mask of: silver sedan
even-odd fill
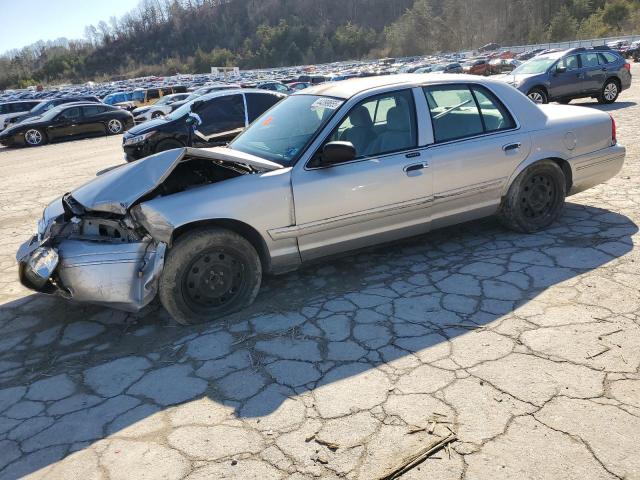
[[[616,142],[615,123],[609,115],[594,109],[560,105],[534,105],[525,95],[504,83],[474,76],[426,74],[355,79],[316,86],[286,98],[262,115],[226,148],[170,150],[110,171],[55,201],[45,211],[36,235],[22,246],[17,255],[22,283],[35,290],[128,310],[139,310],[158,294],[163,305],[177,321],[184,324],[208,321],[249,305],[257,295],[263,274],[288,272],[313,259],[418,234],[448,225],[496,214],[506,227],[525,234],[549,227],[560,218],[566,197],[603,182],[615,175],[624,163],[625,149]]]

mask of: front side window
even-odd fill
[[[58,118],[65,120],[74,120],[79,118],[80,116],[80,108],[78,107],[74,107],[65,110],[61,112]]]
[[[298,94],[286,98],[261,116],[229,145],[230,148],[257,156],[289,167],[294,164],[318,131],[322,128],[342,104],[344,100],[331,97]]]
[[[383,94],[365,100],[354,107],[329,137],[327,141],[347,141],[352,143],[356,150],[356,158],[368,157],[415,148],[417,144],[417,131],[415,119],[415,110],[412,92],[407,90]]]
[[[423,88],[431,115],[434,138],[436,143],[466,138],[488,133],[516,128],[515,121],[504,105],[486,88],[476,85],[471,86],[463,85],[441,85]]]
[[[558,65],[564,67],[568,71],[575,70],[579,68],[578,57],[575,55],[565,57],[558,62]]]
[[[580,55],[582,63],[583,68],[596,67],[599,65],[598,53],[585,53],[587,54],[582,54]]]

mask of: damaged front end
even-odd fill
[[[242,175],[281,168],[280,165],[245,154],[230,155],[225,149],[200,149],[184,148],[164,152],[110,170],[90,182],[54,201],[45,209],[36,234],[21,246],[16,256],[19,266],[20,281],[24,286],[39,292],[59,295],[75,301],[93,303],[129,311],[138,311],[150,302],[156,295],[168,244],[171,240],[172,226],[163,226],[144,209],[145,201],[162,196],[166,197],[190,189],[202,187]]]
[[[87,212],[68,194],[50,205],[45,211],[36,235],[22,246],[17,255],[21,283],[31,289],[48,294],[57,294],[75,301],[99,304],[129,311],[137,311],[149,303],[157,293],[158,280],[163,268],[166,244],[155,240],[135,226],[130,217],[98,212]]]

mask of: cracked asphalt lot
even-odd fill
[[[637,82],[609,109],[617,120],[619,141],[629,148],[623,172],[607,183],[569,199],[564,217],[552,229],[532,236],[507,232],[490,218],[307,267],[300,272],[267,279],[255,304],[248,310],[213,324],[188,328],[175,325],[156,303],[136,315],[32,294],[19,285],[13,256],[19,244],[31,234],[46,203],[122,159],[119,136],[27,149],[0,151],[0,479],[236,479],[323,478],[376,479],[423,447],[455,431],[459,440],[404,475],[402,479],[640,479],[640,281],[637,225],[640,218],[640,89]]]

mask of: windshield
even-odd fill
[[[35,114],[40,114],[54,107],[55,107],[54,102],[42,102],[31,109],[30,113]]]
[[[59,107],[52,108],[42,115],[40,119],[42,121],[47,121],[51,120],[61,112],[67,106],[57,106]]]
[[[532,59],[521,65],[517,68],[513,70],[513,74],[538,74],[546,72],[550,66],[556,62],[558,58],[543,57]]]
[[[343,100],[330,97],[310,95],[295,95],[285,99],[263,114],[230,144],[230,148],[254,155],[287,166],[293,165],[306,146],[311,140],[316,132],[320,130],[338,108],[343,104]]]

